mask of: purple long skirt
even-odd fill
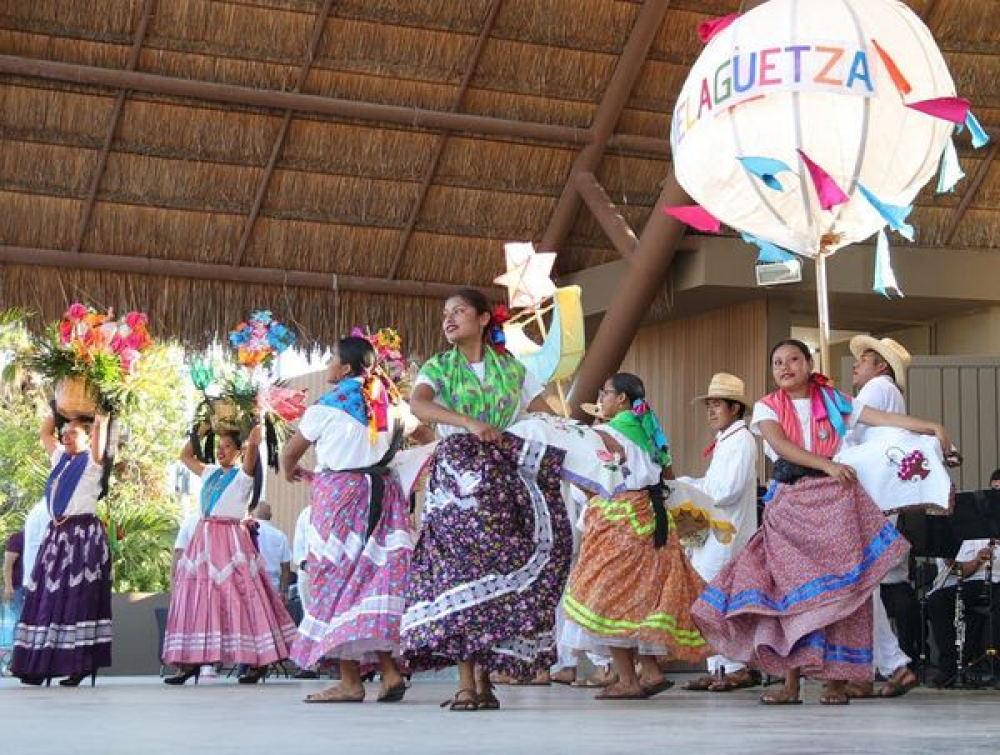
[[[68,518],[60,524],[50,523],[30,577],[25,580],[25,603],[15,634],[11,670],[14,675],[25,677],[37,676],[52,677],[86,673],[111,665],[112,620],[111,615],[111,565],[108,543],[103,523],[95,515],[79,515]]]
[[[445,439],[435,452],[420,534],[413,557],[401,638],[405,658],[414,670],[437,669],[461,661],[474,661],[483,668],[523,678],[552,665],[555,648],[553,633],[555,610],[568,577],[572,548],[570,524],[560,492],[563,451],[505,434],[498,444],[484,443],[473,435],[463,434]]]

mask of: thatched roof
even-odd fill
[[[418,288],[411,282],[487,286],[503,267],[501,241],[543,240],[560,250],[559,270],[571,271],[616,259],[619,253],[568,182],[588,148],[592,173],[633,229],[641,231],[670,167],[667,143],[672,105],[687,70],[702,47],[695,30],[698,22],[739,9],[737,0],[278,0],[8,0],[0,4],[0,243],[2,305],[26,305],[53,319],[69,299],[149,310],[159,331],[199,345],[252,308],[267,305],[299,325],[308,340],[326,342],[354,324],[398,324],[414,349],[425,354],[437,345],[441,287]],[[910,0],[940,41],[960,89],[987,126],[1000,126],[1000,26],[994,0]],[[998,236],[1000,173],[989,152],[961,155],[970,180],[952,197],[922,197],[916,216],[924,244],[992,246]],[[45,267],[13,263],[37,250],[49,250]],[[360,112],[342,102],[396,106]],[[621,108],[610,102],[616,91],[625,93]],[[376,281],[401,280],[395,291]]]

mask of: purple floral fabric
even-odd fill
[[[431,472],[421,532],[414,552],[401,638],[404,654],[414,671],[441,668],[462,660],[475,660],[482,668],[523,678],[550,666],[554,659],[555,647],[553,636],[555,610],[568,577],[572,549],[570,523],[559,489],[563,451],[505,434],[497,445],[485,443],[472,435],[462,434],[445,439],[437,449]]]

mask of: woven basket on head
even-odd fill
[[[97,398],[95,393],[83,378],[64,378],[57,383],[55,389],[55,398],[58,411],[65,417],[73,418],[85,415],[92,416],[97,412]]]

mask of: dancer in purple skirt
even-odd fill
[[[357,336],[340,339],[328,366],[328,380],[334,387],[307,409],[294,436],[286,444],[282,460],[288,481],[311,480],[312,489],[309,523],[306,529],[307,566],[312,594],[290,656],[303,669],[313,668],[325,659],[339,661],[341,683],[306,697],[308,703],[360,703],[366,698],[361,673],[378,667],[383,682],[378,702],[399,702],[407,690],[398,666],[400,625],[405,605],[405,589],[413,546],[408,501],[395,475],[387,468],[402,438],[402,423],[394,417],[392,406],[399,403],[399,392],[375,372],[376,353],[370,341]],[[297,464],[311,444],[316,448],[316,473],[306,471]]]
[[[848,430],[858,421],[870,426],[889,426],[937,436],[945,450],[951,447],[945,428],[931,422],[865,408],[831,387],[825,377],[812,371],[813,363],[808,347],[795,339],[778,343],[770,359],[777,390],[756,403],[750,428],[765,439],[765,451],[774,462],[775,492],[765,507],[763,524],[744,549],[708,586],[691,611],[708,642],[721,654],[786,679],[783,690],[760,698],[766,704],[798,704],[802,674],[826,681],[822,704],[847,704],[846,682],[869,680],[872,666],[872,592],[885,574],[906,552],[908,545],[859,484],[855,470],[832,460]]]
[[[500,707],[488,677],[492,670],[525,680],[551,665],[555,656],[553,630],[555,611],[569,572],[572,542],[567,512],[559,491],[563,452],[541,443],[526,441],[504,432],[524,410],[550,412],[541,395],[542,387],[514,357],[502,351],[498,322],[480,291],[462,290],[446,300],[442,330],[453,348],[432,358],[422,369],[411,396],[411,410],[425,423],[436,423],[443,439],[434,454],[420,535],[414,553],[401,639],[405,656],[414,670],[459,666],[458,690],[449,703],[452,710],[473,711]]]
[[[112,622],[111,613],[111,568],[109,547],[104,525],[96,516],[97,503],[105,491],[106,418],[84,416],[63,422],[59,441],[55,440],[56,416],[48,416],[41,426],[40,437],[53,466],[46,487],[46,498],[51,520],[30,575],[26,575],[24,608],[16,628],[11,672],[27,685],[49,684],[53,677],[64,676],[59,685],[73,688],[89,675],[93,686],[99,669],[111,665]]]

